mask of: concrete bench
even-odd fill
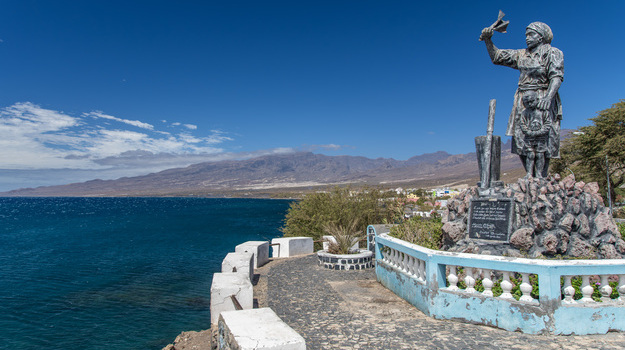
[[[222,262],[222,272],[234,272],[246,275],[252,281],[254,269],[253,265],[254,255],[253,253],[239,252],[241,253],[228,253]]]
[[[241,253],[245,253],[245,252],[254,254],[254,267],[255,269],[264,265],[269,261],[269,241],[250,241],[237,245],[234,252]]]
[[[272,256],[281,258],[286,257],[290,257],[300,255],[309,254],[313,253],[313,241],[311,237],[284,237],[280,238],[276,238],[272,239],[272,244],[280,243],[280,246],[272,246]]]
[[[236,311],[225,311],[220,314],[218,325],[219,334],[218,339],[218,349],[230,349],[251,350],[255,349],[278,350],[306,350],[305,339],[285,323],[269,308],[256,309]]]
[[[226,273],[214,273],[210,293],[210,304],[211,324],[217,324],[220,312],[236,310],[236,307],[231,297],[233,294],[243,309],[253,309],[253,287],[250,279],[243,274],[239,273],[228,272]]]

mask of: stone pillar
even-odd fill
[[[253,279],[254,265],[253,261],[254,259],[254,253],[249,253],[244,252],[240,253],[228,253],[222,262],[222,272],[234,272],[242,274],[246,276],[251,280]]]
[[[269,261],[269,241],[249,241],[236,246],[235,252],[240,253],[254,253],[254,267],[255,269],[264,265]]]
[[[272,244],[280,243],[280,246],[272,246],[272,256],[281,258],[286,257],[290,257],[299,255],[310,254],[314,251],[313,245],[313,241],[311,237],[283,237],[281,238],[275,238],[272,240]]]
[[[253,309],[253,287],[250,279],[242,274],[229,272],[227,273],[217,273],[213,274],[213,278],[211,286],[210,306],[211,324],[217,324],[220,312],[236,310],[235,305],[231,298],[233,294],[243,309]]]
[[[229,349],[252,350],[260,349],[273,350],[306,350],[305,339],[299,334],[285,323],[269,308],[261,308],[252,310],[232,311],[222,312],[219,318],[218,327],[219,332],[218,339],[218,349]]]

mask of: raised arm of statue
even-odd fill
[[[494,44],[492,40],[493,33],[494,31],[492,27],[487,27],[482,30],[480,37],[480,39],[484,41],[485,44],[490,57],[492,62],[495,63],[495,59],[498,49]]]

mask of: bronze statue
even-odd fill
[[[535,177],[546,177],[550,158],[560,158],[559,149],[560,123],[562,116],[562,108],[558,91],[563,79],[563,53],[550,45],[553,35],[549,26],[541,22],[534,22],[526,27],[526,49],[513,50],[509,49],[499,49],[493,44],[492,37],[494,31],[504,31],[508,23],[501,20],[504,13],[500,12],[499,20],[489,27],[483,29],[479,39],[484,41],[491,60],[494,64],[506,66],[519,70],[520,74],[518,85],[514,98],[514,103],[509,119],[506,135],[512,136],[512,152],[519,155],[528,175]],[[526,95],[534,96],[525,99],[530,107],[524,106],[524,99]],[[533,129],[531,125],[532,119],[535,123]],[[535,103],[530,100],[535,99]]]

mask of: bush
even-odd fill
[[[315,240],[320,240],[325,232],[325,226],[329,224],[348,228],[354,221],[359,222],[356,231],[366,231],[366,227],[370,224],[391,223],[397,219],[401,212],[395,201],[386,198],[384,193],[376,189],[367,189],[356,192],[348,188],[335,187],[332,191],[307,194],[302,200],[291,203],[285,218],[285,223],[281,230],[285,237],[293,237],[302,236],[311,237]]]
[[[619,231],[623,239],[625,240],[625,223],[620,223],[620,221],[617,225]]]
[[[390,235],[399,239],[431,249],[439,249],[442,244],[442,226],[443,226],[441,217],[423,218],[418,216],[414,216],[409,219],[404,221],[398,225],[392,227],[390,231]]]

